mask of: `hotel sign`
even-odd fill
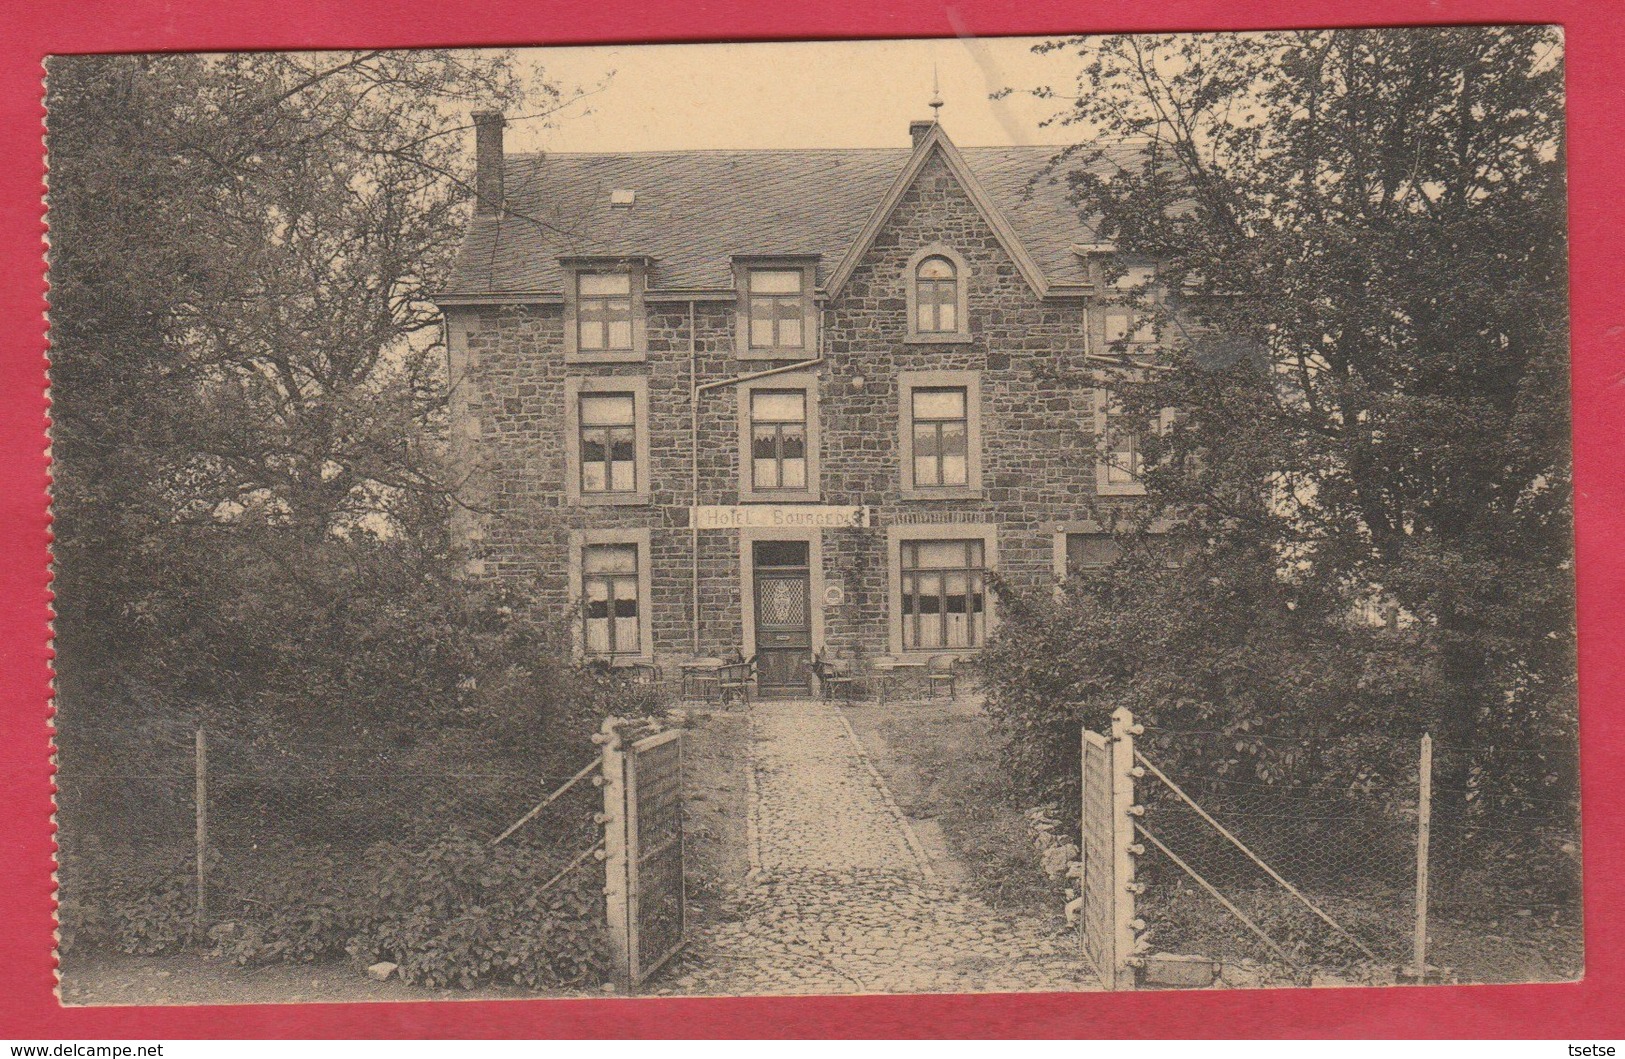
[[[700,530],[759,529],[861,528],[870,526],[870,509],[866,506],[779,505],[704,505],[691,508],[691,525]]]

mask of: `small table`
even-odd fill
[[[924,671],[928,665],[925,661],[903,660],[891,660],[884,662],[878,662],[873,665],[873,670],[879,677],[878,705],[885,705],[893,678],[906,671]]]
[[[725,663],[719,658],[704,658],[680,662],[682,696],[684,701],[689,701],[698,697],[691,693],[697,690],[708,693],[708,697],[714,697],[717,691],[718,673]]]

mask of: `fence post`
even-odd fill
[[[1425,982],[1426,966],[1431,808],[1431,782],[1433,742],[1429,733],[1423,733],[1420,744],[1418,807],[1418,825],[1416,849],[1415,927],[1413,941],[1414,978],[1419,982]]]
[[[1120,708],[1112,714],[1111,740],[1113,857],[1116,892],[1111,906],[1113,910],[1114,957],[1112,970],[1113,988],[1117,990],[1133,990],[1136,985],[1135,967],[1141,962],[1136,954],[1136,898],[1141,886],[1135,881],[1134,842],[1134,819],[1144,811],[1135,802],[1134,782],[1136,769],[1133,737],[1143,731],[1127,708]]]
[[[628,877],[628,841],[626,821],[625,759],[619,727],[621,723],[618,718],[610,717],[603,722],[601,729],[593,738],[602,748],[601,772],[604,800],[602,818],[605,831],[605,913],[611,939],[616,984],[623,992],[630,993],[633,989],[630,940]]]
[[[195,865],[196,879],[196,930],[199,937],[205,937],[207,932],[207,906],[206,887],[207,865],[207,748],[205,730],[199,727],[195,736],[195,837],[196,859]]]

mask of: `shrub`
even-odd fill
[[[1075,821],[1078,792],[1080,726],[1104,732],[1115,709],[1127,708],[1148,728],[1141,745],[1164,766],[1199,789],[1206,778],[1238,780],[1284,791],[1303,784],[1325,789],[1349,789],[1376,768],[1389,776],[1414,766],[1417,723],[1412,713],[1417,685],[1425,685],[1425,667],[1401,637],[1348,627],[1332,601],[1312,599],[1310,589],[1281,581],[1269,555],[1257,555],[1237,543],[1188,553],[1179,568],[1171,568],[1154,544],[1125,536],[1126,553],[1115,565],[1071,579],[1059,598],[1000,589],[1001,626],[981,661],[988,690],[988,711],[1002,740],[1008,768],[1037,801],[1054,801]]]
[[[665,707],[661,688],[631,684],[617,671],[573,663],[556,626],[529,591],[465,580],[449,561],[399,545],[365,541],[313,543],[247,533],[194,550],[184,568],[194,614],[140,612],[182,642],[108,682],[79,686],[61,715],[59,776],[64,853],[60,865],[63,949],[86,945],[147,956],[199,942],[234,963],[306,962],[350,955],[397,962],[403,979],[438,986],[500,981],[534,988],[592,981],[604,966],[593,864],[584,865],[545,896],[534,891],[590,840],[580,792],[494,850],[488,840],[597,753],[589,738],[608,713],[636,717]],[[211,932],[195,939],[191,856],[193,733],[200,726],[208,733]]]
[[[195,937],[196,919],[194,861],[190,854],[173,851],[152,856],[95,856],[95,870],[90,872],[87,857],[66,843],[57,856],[62,877],[84,878],[88,885],[63,890],[57,912],[59,927],[59,951],[65,955],[81,947],[108,949],[132,955],[155,955],[179,950]]]
[[[418,851],[394,847],[375,850],[374,881],[363,898],[372,918],[351,943],[353,955],[397,963],[402,980],[432,986],[458,985],[467,988],[484,981],[501,981],[533,989],[597,982],[608,965],[596,894],[598,873],[582,866],[543,894],[538,889],[562,867],[562,859],[519,844],[497,846],[463,835],[452,835]]]
[[[595,985],[609,966],[600,905],[601,874],[592,862],[580,866],[544,893],[539,888],[557,874],[574,851],[546,849],[519,842],[492,847],[483,837],[454,833],[426,843],[381,842],[347,859],[327,851],[273,850],[250,862],[218,866],[210,896],[217,909],[207,942],[210,954],[237,964],[306,963],[348,956],[366,963],[385,960],[396,963],[403,981],[435,987],[504,983],[534,989]],[[64,954],[81,946],[108,948],[135,956],[176,952],[194,940],[194,894],[188,865],[178,856],[160,878],[142,874],[109,879],[108,886],[64,900],[59,910]]]

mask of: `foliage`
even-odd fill
[[[64,877],[85,879],[86,885],[63,890],[58,909],[60,953],[67,955],[81,947],[108,948],[134,955],[152,955],[176,950],[192,940],[196,929],[193,856],[176,850],[132,851],[130,856],[108,856],[92,837],[80,837],[64,843],[58,854],[59,871]]]
[[[212,956],[245,965],[279,962],[306,963],[348,956],[367,963],[383,960],[397,963],[403,981],[437,987],[506,983],[536,989],[596,983],[607,969],[595,871],[582,867],[543,894],[539,888],[564,866],[561,852],[517,842],[493,847],[485,839],[453,833],[421,844],[397,841],[375,844],[356,856],[298,847],[279,848],[275,859],[217,874],[210,898],[219,904],[208,939]],[[142,874],[100,881],[93,892],[62,904],[63,952],[84,944],[142,956],[173,952],[194,940],[194,910],[188,865],[173,864],[159,885]]]
[[[457,482],[447,480],[439,459],[446,380],[437,311],[426,294],[451,263],[467,213],[466,110],[526,101],[505,53],[403,52],[58,57],[49,67],[51,315],[59,684],[65,718],[81,703],[138,698],[152,714],[175,715],[201,701],[244,698],[231,656],[237,623],[254,612],[274,613],[284,633],[243,644],[249,669],[282,652],[286,674],[312,668],[324,620],[350,621],[347,599],[324,594],[377,572],[400,587],[446,551],[445,525]],[[416,553],[412,562],[391,563],[365,552],[374,536]],[[335,692],[358,693],[371,673],[327,667]],[[549,109],[568,101],[559,87],[540,81],[532,93]],[[379,635],[376,672],[399,662]],[[382,585],[362,611],[382,619]]]
[[[1409,745],[1423,729],[1464,752],[1445,762],[1435,812],[1465,813],[1465,798],[1488,795],[1570,806],[1577,792],[1572,545],[1567,410],[1561,38],[1548,27],[1474,27],[1074,39],[1044,46],[1078,55],[1077,88],[1056,121],[1143,145],[1141,164],[1103,176],[1090,143],[1063,152],[1054,166],[1101,237],[1121,251],[1102,274],[1163,337],[1167,357],[1154,366],[1120,343],[1092,371],[1056,384],[1111,386],[1129,423],[1179,409],[1172,431],[1143,434],[1145,501],[1134,508],[1101,506],[1096,517],[1143,554],[1070,585],[1062,602],[1008,599],[999,643],[988,658],[994,709],[1020,775],[1047,795],[1071,792],[1078,720],[1097,725],[1118,705],[1169,731],[1215,731],[1207,760],[1186,762],[1182,775],[1236,769],[1265,784],[1360,784],[1360,769],[1397,770],[1383,743]],[[1154,262],[1155,278],[1139,279],[1126,266]],[[1149,556],[1156,539],[1180,570]],[[1160,518],[1173,526],[1165,536],[1145,533]],[[1344,759],[1327,758],[1339,733]]]
[[[158,953],[194,940],[190,873],[179,850],[189,846],[192,730],[210,733],[215,866],[210,881],[216,947],[237,960],[324,958],[353,945],[390,947],[424,981],[473,981],[498,976],[482,957],[485,927],[454,939],[412,933],[411,915],[368,887],[382,864],[398,891],[425,895],[455,880],[431,873],[451,860],[504,881],[481,884],[490,903],[522,902],[523,879],[556,867],[554,853],[441,847],[466,802],[528,796],[535,778],[578,766],[601,716],[628,703],[619,680],[574,668],[531,588],[466,581],[445,533],[459,484],[442,469],[447,379],[433,290],[457,253],[470,199],[469,111],[520,108],[542,121],[578,96],[540,77],[522,87],[506,52],[386,52],[55,57],[49,67],[51,319],[63,942]],[[580,976],[584,952],[551,910],[508,928],[499,943],[506,979]],[[442,776],[395,799],[349,782],[357,774],[396,774],[428,760]]]
[[[1079,728],[1108,731],[1112,712],[1126,708],[1150,728],[1141,741],[1158,759],[1176,764],[1181,777],[1232,778],[1281,785],[1348,791],[1377,773],[1397,780],[1414,767],[1416,741],[1408,736],[1426,665],[1415,658],[1415,636],[1351,625],[1326,604],[1318,627],[1297,612],[1303,595],[1278,577],[1269,553],[1235,554],[1247,544],[1233,537],[1191,554],[1179,568],[1168,567],[1160,538],[1124,538],[1130,548],[1115,565],[1075,577],[1056,598],[1035,599],[1001,584],[1001,629],[980,662],[989,679],[987,708],[1006,743],[1006,759],[1034,796],[1072,809],[1079,803]],[[1212,738],[1191,738],[1190,733],[1216,733]]]
[[[531,988],[594,984],[609,970],[594,871],[582,869],[547,892],[537,889],[554,861],[519,843],[494,847],[474,838],[452,835],[419,850],[388,849],[378,862],[366,900],[375,917],[350,946],[355,954],[397,963],[402,980],[432,986],[459,985],[466,988],[485,980],[503,981]]]

